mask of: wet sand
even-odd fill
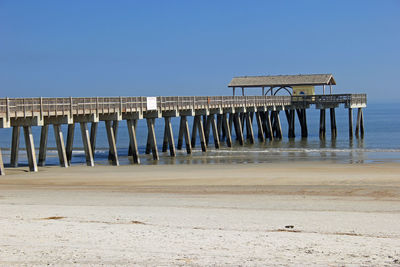
[[[172,265],[217,266],[314,265],[369,265],[400,264],[400,164],[393,163],[377,164],[333,164],[317,163],[303,164],[205,165],[101,166],[93,168],[77,166],[66,169],[55,167],[41,168],[40,173],[27,173],[25,168],[7,169],[7,176],[0,178],[0,265],[75,265]]]

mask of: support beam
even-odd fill
[[[256,119],[258,131],[258,138],[261,142],[265,142],[265,138],[263,124],[261,117],[262,119],[262,117],[260,113],[262,112],[258,111],[256,113]],[[264,91],[264,88],[263,89]]]
[[[233,113],[229,113],[229,128],[231,132],[230,133],[232,137],[233,122],[234,115]]]
[[[150,154],[151,150],[151,135],[150,131],[148,131],[147,138],[145,153],[146,154]]]
[[[285,111],[286,119],[287,117],[288,127],[288,138],[295,138],[295,123],[294,118],[295,120],[294,113],[295,115],[294,110],[290,110],[286,109]]]
[[[61,127],[62,126],[58,124],[54,124],[53,126],[54,130],[55,139],[58,153],[60,166],[65,168],[68,167],[68,161],[67,157],[66,152],[63,135]]]
[[[198,122],[196,121],[201,119],[200,118],[199,116],[195,116],[193,120],[192,130],[192,134],[191,143],[192,148],[195,148],[197,136],[198,126]]]
[[[167,131],[168,133],[167,117],[165,117],[165,121],[164,130],[163,139],[162,152],[167,152],[168,148],[168,138],[167,133],[168,135]]]
[[[133,120],[129,119],[128,121],[127,119],[127,124],[130,141],[130,149],[129,149],[132,153],[131,155],[133,159],[133,162],[137,164],[140,164],[140,160],[139,156],[138,147],[136,136],[136,134],[137,120]]]
[[[3,161],[1,149],[0,150],[0,176],[5,175],[4,163]]]
[[[295,111],[296,110],[292,109],[290,111],[290,118],[291,122],[290,123],[291,133],[290,138],[295,138]]]
[[[41,128],[40,145],[39,149],[38,166],[45,166],[45,165],[47,150],[48,131],[49,125],[43,125]]]
[[[152,152],[153,158],[155,160],[159,160],[158,150],[157,145],[155,131],[154,127],[155,121],[155,119],[149,118],[147,118],[147,124],[149,136],[150,144],[150,148]]]
[[[230,124],[229,122],[227,113],[223,113],[222,118],[222,126],[226,135],[226,142],[228,147],[232,147],[232,142],[231,133]]]
[[[319,132],[319,136],[321,140],[324,140],[326,135],[326,110],[324,109],[320,109],[320,123]]]
[[[360,129],[360,135],[363,140],[364,137],[364,118],[362,108],[361,110],[361,114]]]
[[[271,131],[272,137],[273,135],[275,139],[276,135],[276,130],[275,115],[275,111],[271,111],[270,116],[269,115],[272,127],[271,126]]]
[[[279,111],[273,111],[274,124],[275,132],[275,137],[278,139],[282,139],[283,135],[282,134],[281,121],[280,123]]]
[[[244,137],[245,127],[245,114],[244,112],[240,112],[240,116],[241,126],[243,135]]]
[[[206,115],[204,115],[202,116],[203,120],[203,126],[205,127],[207,123],[208,116]]]
[[[308,135],[307,123],[306,114],[306,110],[304,109],[298,109],[296,110],[297,112],[301,128],[301,134],[302,138],[306,138]]]
[[[175,149],[175,145],[173,136],[173,132],[172,128],[171,119],[170,117],[165,117],[165,122],[167,133],[168,144],[170,153],[170,156],[175,157],[176,155]]]
[[[14,126],[12,132],[12,144],[11,149],[10,166],[13,167],[18,167],[18,158],[19,152],[20,134],[20,126]]]
[[[94,165],[94,159],[91,146],[90,140],[90,136],[87,124],[87,122],[80,122],[80,127],[81,131],[82,141],[85,153],[86,158],[86,162],[87,166],[89,166],[93,167]]]
[[[207,116],[205,116],[202,118],[206,117],[205,124],[205,138],[207,147],[208,147],[210,134],[212,119],[215,117],[213,116],[215,115],[211,114]],[[204,120],[203,121],[204,123]]]
[[[246,125],[246,136],[248,140],[249,140],[251,144],[254,144],[254,137],[252,121],[251,114],[248,112],[245,113]]]
[[[267,130],[268,136],[271,141],[274,140],[273,129],[272,127],[271,116],[270,116],[268,111],[265,112],[265,113],[267,124]]]
[[[362,108],[358,108],[357,118],[356,131],[356,136],[358,139],[361,135],[361,138],[364,138],[364,124],[363,113]]]
[[[192,149],[190,137],[189,125],[188,124],[187,118],[186,116],[182,116],[181,119],[182,129],[183,137],[185,138],[185,142],[186,146],[187,154],[191,154],[192,153]]]
[[[113,121],[107,120],[106,119],[105,124],[107,135],[107,137],[109,145],[109,160],[111,160],[113,165],[118,166],[119,166],[119,162],[117,150],[116,145],[116,141],[114,133],[115,133],[113,125],[115,124],[111,122]]]
[[[115,143],[116,145],[117,141],[117,138],[119,122],[118,120],[113,120],[112,123],[112,127]],[[114,162],[113,156],[114,157],[111,147],[109,150],[108,159],[113,161]],[[93,154],[94,156],[94,153]]]
[[[330,118],[331,134],[331,138],[334,139],[337,137],[336,119],[335,114],[335,108],[330,108]]]
[[[203,122],[200,115],[196,115],[194,119],[194,123],[193,128],[194,132],[197,128],[199,134],[202,151],[206,153],[207,149],[205,137],[204,131]],[[195,143],[196,139],[196,133],[195,135],[193,131],[192,134],[192,146],[194,147],[193,143]],[[194,140],[193,138],[194,136]]]
[[[349,122],[348,120],[349,126],[349,138],[352,139],[353,137],[353,112],[352,108],[348,108],[348,116],[349,120],[348,118]]]
[[[219,140],[222,141],[224,140],[225,136],[224,130],[222,126],[222,116],[224,115],[220,114],[217,114],[217,129]]]
[[[69,166],[71,166],[72,153],[73,147],[73,143],[75,127],[75,123],[73,123],[68,125],[67,139],[66,150],[67,161]]]
[[[218,130],[217,123],[215,119],[214,115],[211,115],[211,122],[213,133],[214,141],[214,145],[216,149],[219,149],[220,147],[219,133]]]
[[[34,144],[33,136],[31,126],[24,126],[23,129],[24,131],[25,143],[27,155],[28,160],[29,170],[33,172],[37,172],[38,170],[36,159]]]
[[[303,109],[303,113],[304,129],[304,136],[301,136],[307,138],[308,136],[308,129],[307,122],[306,109]]]
[[[262,123],[262,127],[264,132],[265,137],[271,140],[273,140],[272,127],[271,118],[270,120],[269,112],[267,111],[263,112],[260,112],[260,118]]]
[[[177,149],[180,150],[182,149],[183,143],[184,132],[185,122],[185,120],[187,124],[186,116],[181,116],[180,121],[179,131],[178,136],[178,140]]]
[[[96,140],[97,134],[98,122],[91,122],[90,138],[92,149],[92,153],[94,156],[95,152]]]
[[[242,127],[241,119],[240,114],[236,113],[235,112],[233,119],[233,121],[235,128],[236,137],[239,142],[239,144],[243,146],[244,145],[244,141]]]

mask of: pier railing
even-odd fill
[[[71,97],[67,98],[41,98],[0,98],[0,117],[14,118],[38,115],[43,116],[51,116],[70,115],[103,114],[119,112],[143,112],[148,111],[148,97],[89,97],[75,98]],[[289,106],[293,104],[297,105],[302,104],[306,105],[313,104],[327,104],[331,103],[340,104],[366,104],[366,94],[339,94],[337,95],[321,95],[299,96],[176,96],[156,97],[156,110],[162,111],[194,109],[219,108],[259,106]]]
[[[359,105],[366,104],[367,101],[366,94],[334,94],[332,95],[312,95],[292,96],[292,102],[298,104],[300,104],[298,103],[310,105],[311,104],[343,104],[351,106],[352,105]]]

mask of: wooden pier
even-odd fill
[[[353,109],[358,109],[355,132],[355,137],[364,138],[364,128],[362,108],[366,107],[366,94],[331,94],[329,95],[279,96],[273,95],[251,96],[201,96],[181,97],[177,96],[163,97],[100,97],[78,98],[0,98],[0,128],[12,128],[10,167],[18,167],[18,157],[20,129],[23,129],[29,166],[29,171],[38,171],[38,166],[45,166],[49,124],[53,126],[60,166],[67,167],[71,165],[75,124],[79,122],[85,154],[87,166],[95,166],[94,153],[98,123],[104,120],[109,144],[109,158],[113,165],[119,165],[116,138],[119,120],[126,120],[129,136],[129,155],[137,165],[141,162],[136,137],[136,127],[138,120],[146,119],[148,132],[146,153],[152,153],[154,160],[158,160],[159,156],[154,126],[157,120],[163,118],[165,123],[162,150],[169,153],[173,158],[176,154],[176,149],[181,150],[185,144],[186,152],[190,155],[199,137],[202,151],[206,152],[209,146],[209,140],[212,134],[215,150],[224,145],[230,147],[234,144],[232,132],[241,146],[247,140],[251,143],[255,142],[253,123],[255,118],[257,127],[257,138],[259,142],[283,138],[280,115],[281,111],[285,113],[289,127],[288,138],[295,138],[294,128],[296,113],[301,126],[301,134],[305,139],[308,135],[306,110],[312,106],[320,110],[320,137],[325,139],[326,127],[326,110],[329,109],[332,138],[337,137],[335,110],[340,104],[349,110],[349,137],[353,139]],[[31,126],[41,126],[39,156],[37,161]],[[177,146],[175,145],[171,121],[171,117],[180,117],[180,122]],[[65,144],[61,128],[62,124],[69,125]],[[0,150],[0,175],[6,174]],[[187,119],[190,115],[194,118],[191,133]]]

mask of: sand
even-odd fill
[[[27,173],[26,168],[8,169],[6,176],[0,178],[0,265],[82,265],[114,265],[165,266],[178,265],[203,266],[329,265],[333,266],[348,265],[400,265],[400,164],[393,163],[375,164],[358,164],[294,163],[292,164],[204,165],[100,166],[93,168],[78,166],[63,169],[56,167],[41,168],[40,173]]]

